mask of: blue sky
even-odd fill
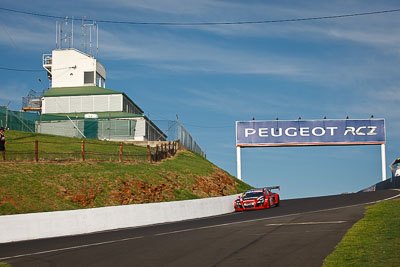
[[[234,122],[238,120],[270,120],[278,117],[283,120],[295,120],[300,116],[304,119],[343,119],[347,116],[354,119],[367,119],[372,114],[377,118],[386,118],[387,138],[386,152],[387,165],[395,158],[400,157],[400,87],[400,12],[326,20],[262,24],[190,26],[129,25],[99,23],[99,59],[107,70],[107,88],[123,91],[143,109],[153,120],[174,119],[179,115],[179,119],[206,152],[209,160],[236,176],[236,158]],[[133,1],[127,0],[84,0],[77,2],[40,0],[32,1],[1,0],[0,7],[49,15],[102,20],[151,22],[210,22],[274,20],[349,14],[400,8],[399,1],[268,1],[172,0]],[[242,179],[253,186],[281,185],[282,198],[291,198],[355,192],[381,180],[380,146],[352,146],[344,147],[257,148],[242,150]],[[55,46],[55,19],[19,14],[0,10],[0,67],[20,69],[42,69],[42,53],[51,53]],[[26,95],[30,89],[41,90],[43,86],[38,81],[38,77],[47,85],[45,72],[17,72],[0,70],[0,105],[5,105],[11,100],[10,109],[21,109],[21,97]],[[80,49],[80,23],[75,21],[75,48]]]

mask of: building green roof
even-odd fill
[[[64,87],[52,88],[47,91],[44,95],[46,97],[69,96],[88,95],[100,95],[119,94],[123,94],[125,93],[121,92],[96,86],[82,86],[78,87]]]

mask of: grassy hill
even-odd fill
[[[35,140],[38,140],[38,145],[39,157],[43,160],[79,160],[81,157],[81,149],[83,139],[85,141],[86,160],[118,160],[120,149],[120,143],[99,140],[74,138],[36,133],[29,133],[10,130],[5,133],[7,143],[6,147],[7,151],[6,156],[6,160],[33,160],[35,151]],[[147,161],[147,149],[144,147],[137,146],[130,144],[125,144],[123,149],[126,160]]]
[[[189,151],[180,151],[173,157],[152,165],[144,161],[129,161],[125,162],[109,161],[41,161],[37,163],[30,161],[0,161],[0,215],[12,214],[100,207],[107,206],[181,200],[236,194],[244,191],[250,187],[227,173],[199,155]],[[24,155],[23,151],[31,149],[33,140],[41,140],[40,149],[43,153],[48,152],[56,153],[79,149],[80,139],[28,133],[13,131],[6,131],[7,151],[21,151],[20,155]],[[113,142],[89,140],[93,144],[101,143],[96,146],[97,152],[105,152],[114,153],[115,147]],[[139,154],[146,152],[145,148],[129,145],[128,149]]]
[[[341,242],[336,246],[334,251],[324,260],[323,267],[350,266],[380,266],[384,267],[389,266],[400,266],[400,198],[391,200],[380,202],[366,208],[366,212],[365,217],[353,225],[343,238]]]

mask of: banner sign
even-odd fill
[[[385,124],[385,119],[352,120],[348,119],[342,120],[328,120],[307,120],[285,121],[276,120],[272,121],[236,121],[236,145],[239,147],[264,146],[299,146],[322,145],[352,145],[385,144],[386,139]]]

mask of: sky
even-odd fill
[[[177,115],[180,121],[207,154],[207,159],[236,177],[235,121],[260,120],[296,120],[299,116],[304,120],[349,118],[353,119],[384,118],[386,122],[386,151],[387,165],[400,156],[400,12],[378,14],[331,19],[272,23],[217,25],[185,25],[129,24],[99,22],[99,49],[97,58],[107,69],[107,88],[124,92],[153,120],[175,120]],[[399,9],[399,1],[347,0],[317,1],[213,0],[82,0],[78,2],[41,0],[29,1],[1,0],[0,7],[50,16],[75,18],[74,48],[82,50],[80,19],[84,16],[91,20],[139,22],[150,23],[183,23],[265,21],[330,16]],[[285,199],[355,192],[381,181],[381,146],[305,147],[253,148],[242,149],[242,179],[254,187],[281,185],[281,197]],[[30,89],[39,91],[48,86],[46,73],[42,67],[42,56],[56,48],[56,18],[16,13],[0,9],[0,107],[8,104],[11,110],[21,110],[21,97],[27,95]],[[41,71],[10,71],[3,68]],[[387,177],[392,175],[387,167]]]

